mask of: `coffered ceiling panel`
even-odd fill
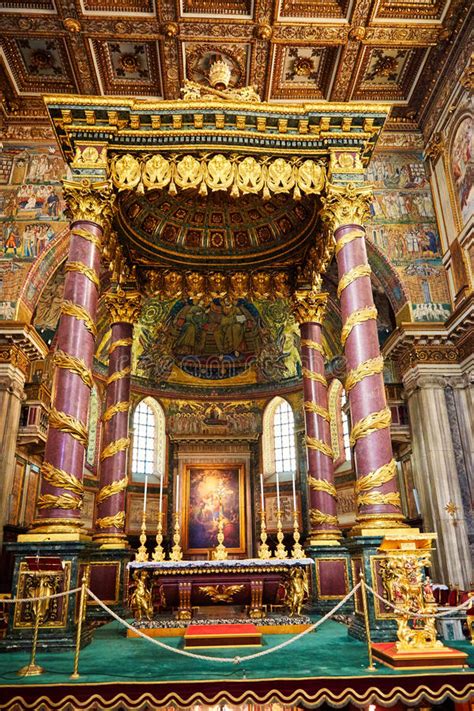
[[[219,58],[231,67],[231,86],[254,85],[263,100],[280,102],[330,100],[387,101],[394,103],[391,121],[414,129],[432,109],[431,98],[454,72],[457,57],[468,44],[473,0],[4,0],[0,5],[0,124],[48,123],[41,93],[103,94],[177,99],[185,78],[207,85],[210,64]]]
[[[359,100],[373,100],[377,97],[386,101],[406,101],[414,84],[415,76],[419,71],[426,53],[426,49],[418,49],[371,47],[365,47],[363,52],[362,59],[352,98]]]
[[[114,40],[93,40],[92,44],[95,61],[99,69],[100,83],[104,95],[112,94],[162,97],[163,93],[161,79],[160,63],[157,42]]]
[[[272,69],[272,78],[270,94],[270,99],[328,99],[328,90],[338,48],[333,47],[297,46],[291,47],[279,45],[275,49],[274,59]]]

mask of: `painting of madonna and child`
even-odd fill
[[[189,465],[185,467],[184,530],[184,549],[187,554],[201,555],[205,559],[212,556],[212,550],[218,545],[217,536],[220,513],[222,518],[225,547],[230,555],[234,554],[245,553],[244,486],[244,464],[207,464],[205,465]]]

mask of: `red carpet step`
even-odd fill
[[[262,633],[258,629],[255,624],[249,623],[244,624],[226,624],[204,625],[189,625],[186,630],[184,637],[184,648],[200,648],[223,647],[252,646],[261,646]]]

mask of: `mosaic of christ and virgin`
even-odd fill
[[[298,327],[289,315],[288,305],[278,301],[252,302],[243,298],[233,301],[223,298],[193,300],[189,299],[170,302],[161,302],[156,299],[150,300],[142,315],[136,357],[137,373],[157,379],[180,378],[180,374],[202,379],[215,380],[224,380],[247,375],[250,382],[262,382],[289,378],[300,375],[300,363],[298,351]]]

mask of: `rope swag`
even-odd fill
[[[121,412],[128,412],[130,405],[129,401],[120,401],[107,408],[102,417],[102,420],[105,422],[109,421],[112,417]]]
[[[304,408],[306,412],[310,412],[316,414],[320,416],[329,423],[330,421],[330,415],[327,409],[326,409],[314,402],[310,401],[304,401]]]
[[[338,521],[336,516],[329,514],[324,513],[318,509],[311,509],[310,514],[310,520],[313,525],[317,525],[326,524],[336,526],[338,525]]]
[[[369,493],[363,494],[357,497],[357,502],[358,506],[373,505],[379,504],[386,505],[391,505],[400,508],[401,503],[400,494],[397,492],[386,493],[370,492]]]
[[[354,281],[360,278],[368,276],[370,277],[371,271],[372,271],[370,265],[366,264],[362,264],[353,268],[343,275],[339,281],[337,290],[337,294],[338,298],[340,298],[342,291]]]
[[[373,471],[356,480],[355,485],[355,493],[358,494],[361,492],[377,488],[393,479],[396,474],[396,463],[394,459]]]
[[[67,272],[76,272],[81,274],[93,283],[98,290],[100,287],[100,282],[98,277],[94,269],[88,267],[81,262],[76,261],[72,261],[67,263],[65,268]]]
[[[336,257],[341,250],[345,246],[354,240],[360,238],[364,238],[365,235],[364,232],[354,230],[345,234],[336,242],[335,251]]]
[[[92,388],[93,382],[92,373],[83,360],[67,353],[61,350],[57,350],[52,361],[58,367],[67,370],[79,376],[87,387]]]
[[[325,455],[332,458],[333,456],[333,452],[330,446],[324,442],[316,438],[306,435],[306,443],[308,448],[319,451]]]
[[[318,382],[327,387],[327,381],[325,377],[323,375],[303,367],[302,370],[303,377],[305,377],[313,381]]]
[[[309,339],[302,339],[300,343],[301,347],[306,347],[312,350],[314,350],[318,352],[325,357],[325,353],[323,348],[321,344],[313,340]]]
[[[133,342],[132,338],[124,338],[120,339],[115,340],[117,341],[112,342],[109,348],[109,355],[115,350],[119,347],[126,346],[132,346]]]
[[[96,525],[101,529],[113,527],[123,529],[125,524],[125,511],[120,511],[114,515],[96,519]]]
[[[377,310],[375,306],[369,306],[355,311],[349,315],[341,331],[341,344],[344,346],[353,328],[357,325],[369,320],[376,319],[377,317]]]
[[[371,413],[356,423],[351,430],[350,441],[351,446],[355,445],[356,441],[369,435],[381,429],[389,427],[391,422],[391,413],[390,408],[386,407],[379,411]]]
[[[384,368],[384,361],[383,356],[378,356],[361,363],[354,369],[350,370],[346,378],[345,387],[347,393],[358,383],[366,377],[382,373]]]
[[[125,490],[128,484],[128,477],[126,476],[121,479],[113,482],[110,484],[103,486],[100,490],[97,496],[97,503],[101,503],[108,498],[112,496]]]
[[[100,460],[102,461],[110,457],[115,455],[115,454],[128,448],[130,444],[130,438],[121,438],[108,444],[103,450],[100,456]]]
[[[131,374],[131,367],[126,367],[121,370],[117,371],[116,371],[109,376],[106,382],[107,386],[118,380],[127,376]]]
[[[83,321],[85,326],[94,338],[96,337],[97,333],[96,325],[94,323],[90,315],[85,308],[75,304],[69,300],[65,300],[62,305],[62,309],[61,310],[63,314],[76,318],[78,320]]]
[[[310,488],[316,491],[321,491],[326,493],[330,495],[335,498],[337,497],[337,493],[336,489],[334,485],[328,481],[324,479],[317,479],[312,476],[308,477],[308,481]]]
[[[61,469],[57,468],[49,462],[43,461],[41,468],[42,477],[51,485],[57,488],[66,489],[78,495],[82,495],[84,490],[83,483],[73,475]]]
[[[69,510],[77,510],[82,508],[82,498],[77,498],[67,494],[62,494],[58,496],[50,494],[44,494],[39,497],[37,503],[38,508],[42,509],[59,508]]]
[[[86,240],[92,244],[100,250],[101,248],[101,239],[95,235],[87,231],[80,228],[74,227],[71,234],[81,237]]]
[[[50,426],[70,435],[81,443],[84,447],[87,446],[88,438],[88,434],[86,425],[76,418],[53,407],[50,412],[49,419]]]

